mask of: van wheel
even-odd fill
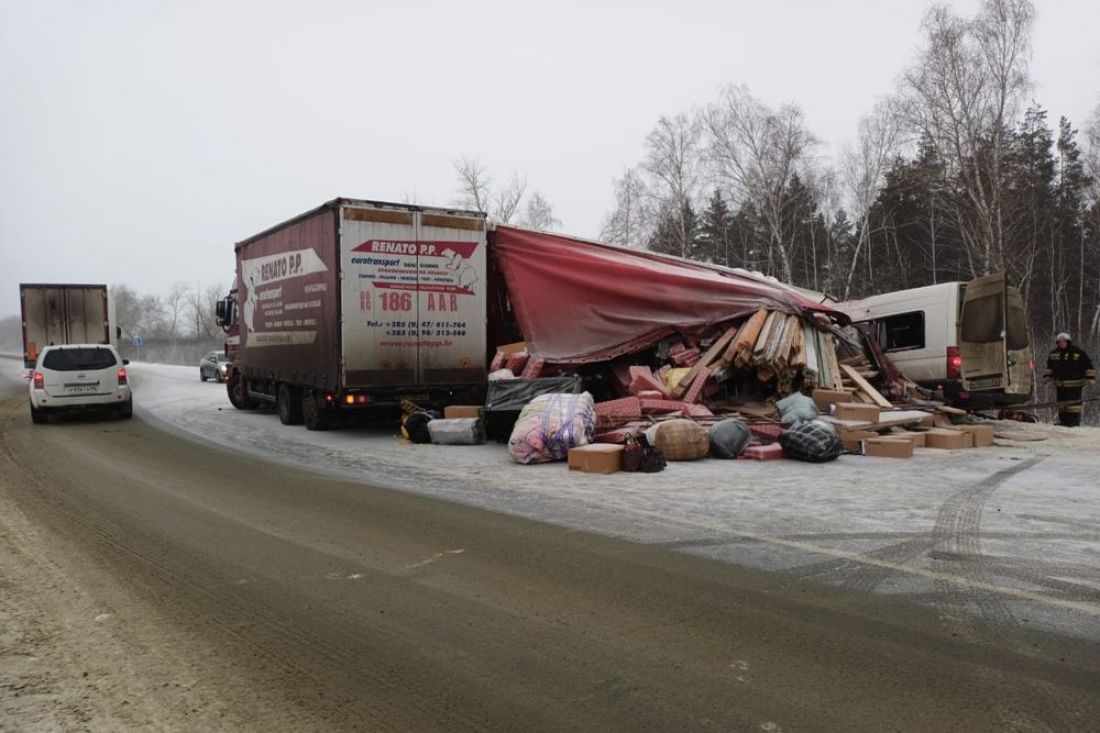
[[[276,407],[280,421],[285,425],[294,425],[301,424],[303,420],[303,401],[297,389],[285,384],[279,384],[276,396]]]
[[[44,409],[36,408],[32,404],[30,408],[32,423],[35,424],[44,424],[48,423],[48,415]]]
[[[329,427],[329,421],[321,403],[322,397],[309,390],[302,390],[301,411],[303,421],[307,429],[313,431],[324,430]]]
[[[234,407],[240,410],[251,410],[256,408],[256,402],[247,396],[245,382],[240,373],[235,372],[227,384],[227,391],[228,399]]]

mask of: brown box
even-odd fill
[[[584,472],[608,474],[622,470],[624,445],[598,443],[569,449],[568,462],[570,470],[576,470]]]
[[[925,432],[925,443],[928,448],[948,449],[953,450],[969,448],[973,447],[973,435],[959,430],[952,430],[937,428]]]
[[[993,425],[981,424],[975,425],[957,425],[954,429],[968,433],[973,436],[974,447],[984,447],[993,445],[994,432]]]
[[[526,349],[526,342],[518,342],[514,343],[497,346],[497,350],[507,356],[513,356]]]
[[[926,434],[921,432],[913,432],[903,431],[905,432],[890,433],[884,436],[884,437],[892,439],[902,439],[910,441],[914,447],[926,447]]]
[[[866,440],[864,444],[865,450],[865,455],[875,457],[898,458],[906,459],[913,457],[914,446],[912,441],[892,438],[876,438]]]
[[[935,415],[932,413],[926,413],[925,417],[918,423],[918,426],[924,428],[931,428],[936,427],[935,419]]]
[[[866,421],[872,423],[878,423],[880,414],[880,408],[876,405],[857,403],[837,403],[835,417],[842,420],[847,420]]]
[[[444,419],[467,418],[479,418],[484,408],[478,405],[451,405],[444,408]]]
[[[831,404],[847,403],[852,401],[852,396],[850,392],[842,390],[814,389],[812,395],[815,404],[820,411],[828,413]]]
[[[839,434],[844,446],[845,451],[863,454],[862,444],[864,440],[879,438],[880,434],[870,431],[848,430],[841,430]]]

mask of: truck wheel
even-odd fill
[[[276,400],[276,407],[280,421],[285,425],[297,425],[303,422],[303,401],[299,390],[286,384],[280,384],[277,391]]]
[[[30,408],[32,423],[35,424],[44,424],[48,423],[48,415],[44,409],[36,408],[32,404]]]
[[[327,429],[329,422],[326,416],[317,396],[310,390],[303,390],[302,393],[301,409],[303,421],[307,429],[313,431],[323,430]]]
[[[244,378],[236,371],[227,383],[227,393],[229,400],[234,407],[240,410],[251,410],[256,408],[256,402],[248,397],[245,388]]]

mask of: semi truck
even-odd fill
[[[228,399],[238,409],[274,406],[282,422],[321,430],[346,413],[400,405],[482,404],[491,363],[488,349],[522,342],[531,359],[519,376],[528,377],[580,371],[647,348],[672,335],[753,313],[761,308],[797,313],[842,314],[785,286],[728,269],[642,250],[488,222],[483,212],[338,198],[235,244],[235,291],[216,304],[217,322],[226,332]]]
[[[73,344],[109,344],[116,347],[118,335],[113,310],[113,303],[105,284],[20,284],[20,294],[24,366],[29,369],[34,367],[40,351],[46,346]]]
[[[283,424],[304,424],[309,430],[325,429],[341,414],[400,403],[402,397],[429,403],[446,401],[466,390],[483,388],[486,378],[487,223],[485,213],[340,198],[236,243],[236,292],[217,303],[216,320],[226,331],[233,360],[226,379],[229,400],[238,409],[251,409],[265,403],[274,406]]]

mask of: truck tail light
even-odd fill
[[[1034,359],[1030,359],[1032,360],[1029,360],[1029,371],[1034,371],[1035,367],[1035,363]]]
[[[120,368],[117,372],[118,385],[123,386],[128,384],[128,376],[126,368]]]
[[[44,374],[35,370],[32,375],[33,385],[34,390],[44,390]]]
[[[946,350],[946,377],[949,379],[960,379],[962,368],[962,357],[959,351],[958,347],[949,346]]]

